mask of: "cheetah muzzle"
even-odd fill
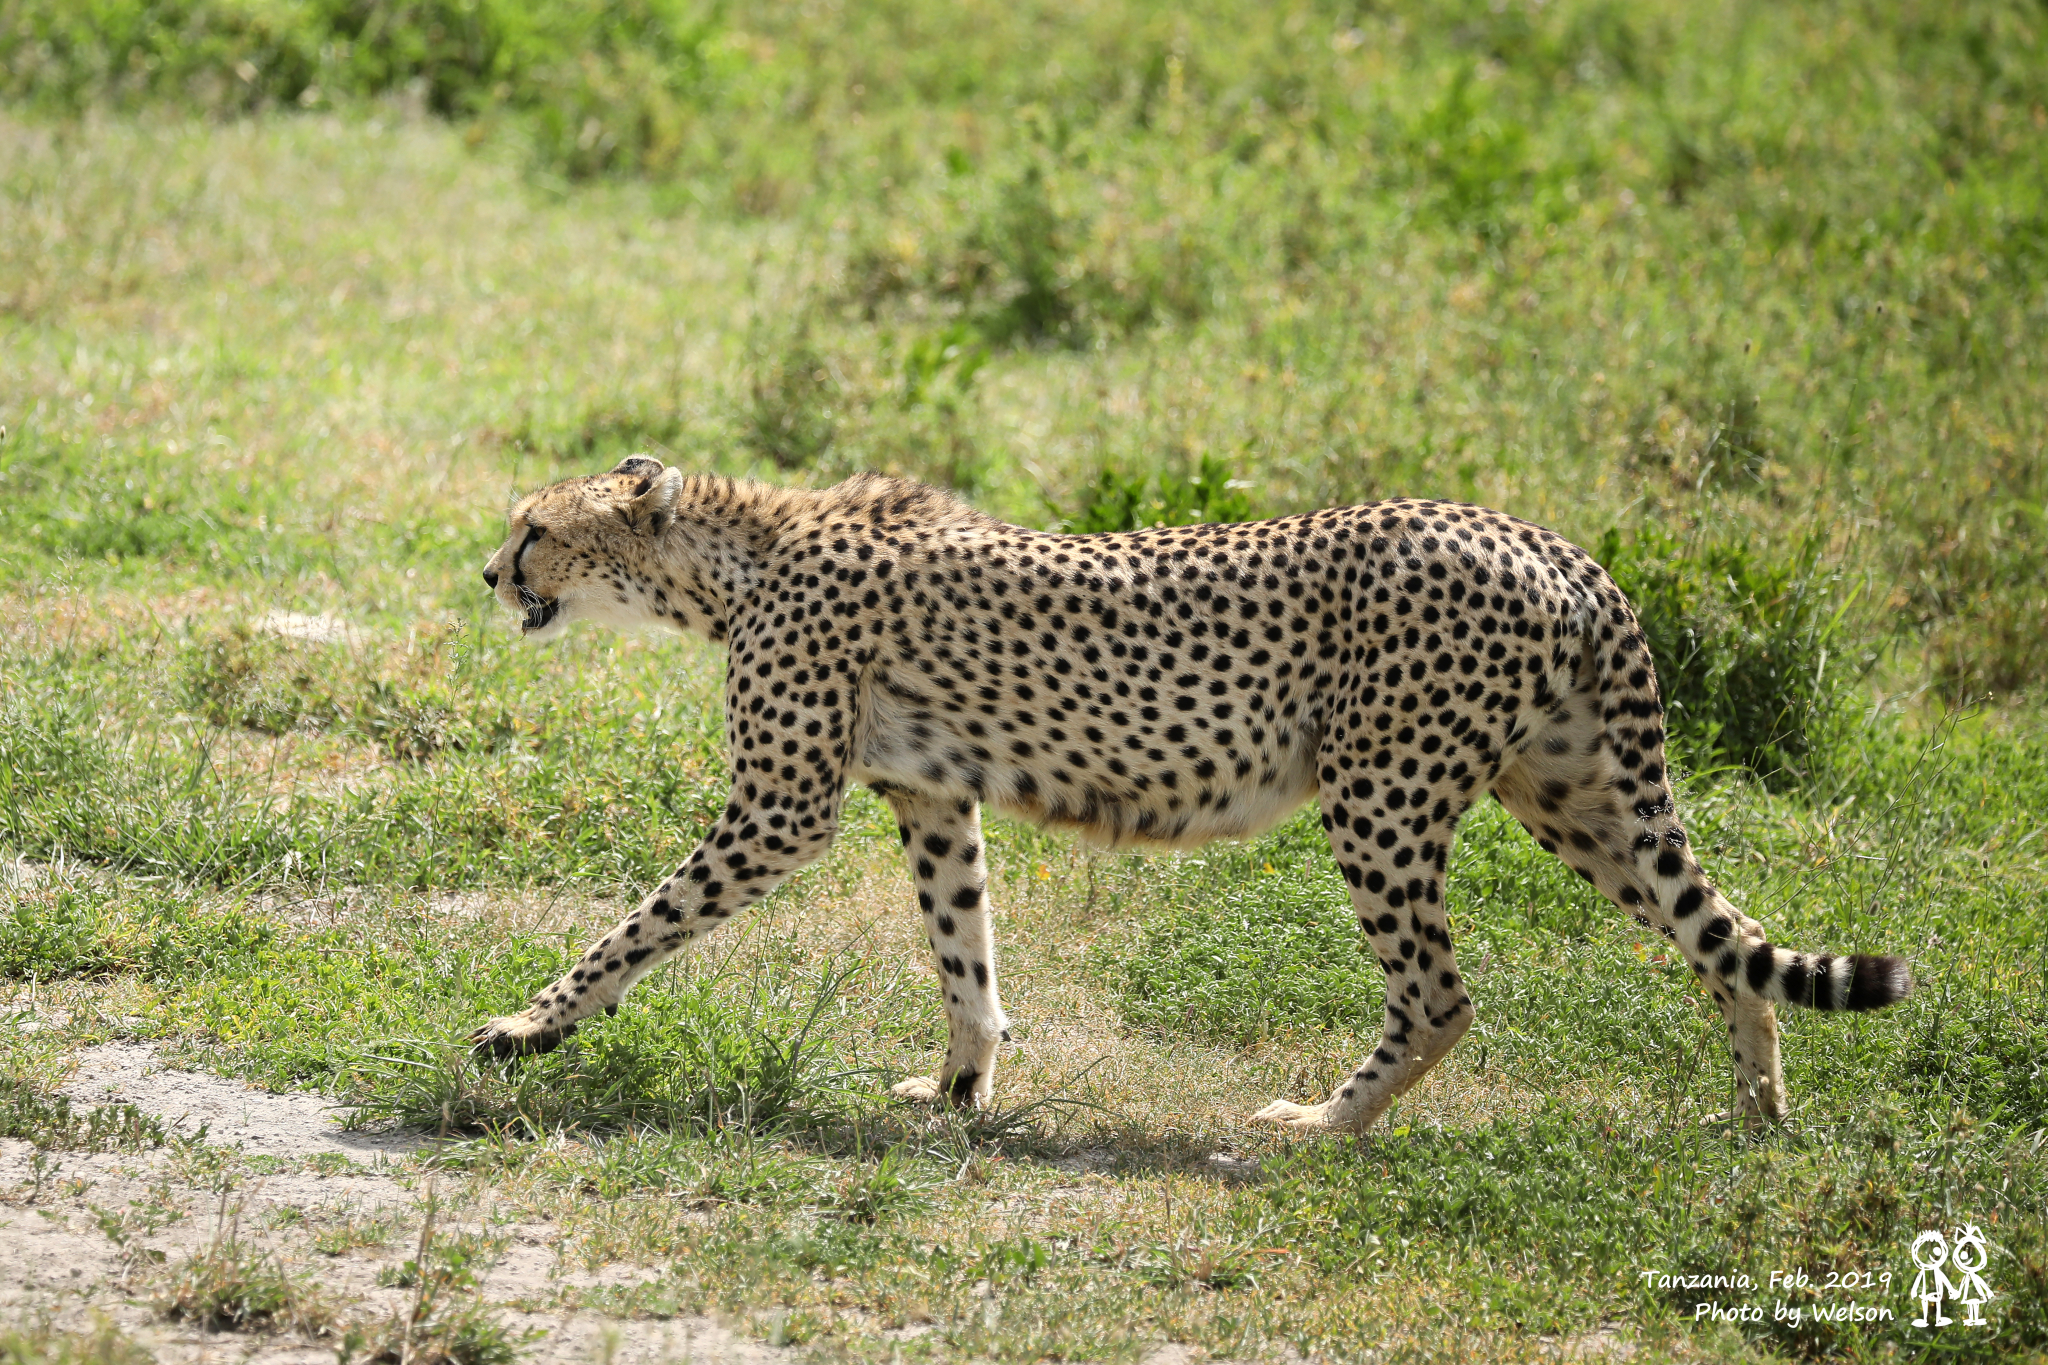
[[[1912,983],[1900,958],[1800,953],[1780,946],[1716,890],[1698,863],[1673,801],[1653,659],[1627,600],[1591,557],[1553,533],[1478,506],[1401,499],[1260,522],[1068,536],[1003,525],[926,486],[868,475],[816,492],[687,475],[637,455],[605,474],[564,481],[520,501],[483,577],[532,639],[552,638],[577,618],[694,632],[726,645],[731,793],[698,849],[519,1014],[489,1020],[471,1036],[478,1052],[504,1057],[549,1051],[599,1010],[613,1010],[634,981],[753,904],[831,845],[849,785],[865,783],[893,808],[948,1017],[949,1048],[936,1073],[894,1087],[906,1100],[985,1104],[1008,1021],[1000,1003],[980,818],[984,806],[1110,844],[1183,847],[1258,834],[1314,799],[1363,935],[1387,977],[1381,1043],[1318,1104],[1276,1101],[1254,1117],[1301,1131],[1364,1131],[1452,1048],[1474,1018],[1444,913],[1444,873],[1458,819],[1488,791],[1539,841],[1631,915],[1675,942],[1723,1014],[1732,1044],[1737,1112],[1753,1124],[1785,1113],[1774,1005],[1868,1011],[1904,998]]]
[[[560,603],[555,601],[536,598],[526,604],[522,619],[522,631],[528,633],[543,631],[554,621],[560,609]]]

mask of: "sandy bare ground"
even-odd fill
[[[273,1254],[288,1272],[301,1274],[343,1322],[389,1319],[412,1303],[412,1291],[378,1285],[378,1273],[413,1256],[430,1195],[438,1200],[436,1228],[441,1235],[480,1234],[503,1246],[478,1290],[515,1333],[534,1332],[521,1357],[538,1362],[709,1362],[754,1365],[798,1359],[795,1351],[767,1347],[707,1319],[614,1319],[593,1312],[548,1310],[562,1290],[634,1283],[659,1277],[655,1268],[614,1265],[592,1273],[564,1265],[557,1254],[558,1232],[467,1182],[434,1179],[409,1155],[430,1143],[420,1133],[350,1133],[317,1095],[265,1093],[213,1075],[167,1069],[147,1044],[113,1043],[83,1050],[65,1092],[78,1104],[126,1101],[190,1136],[205,1125],[204,1145],[136,1153],[38,1153],[27,1142],[0,1140],[0,1324],[45,1318],[61,1329],[84,1331],[103,1316],[164,1362],[331,1362],[335,1345],[296,1334],[203,1331],[163,1318],[149,1301],[165,1270],[230,1227],[245,1243]],[[328,1254],[314,1245],[325,1233],[332,1245],[348,1228],[379,1228],[377,1243]],[[254,1160],[220,1160],[220,1148]]]

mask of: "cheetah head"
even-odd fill
[[[500,602],[521,614],[522,634],[536,644],[558,637],[573,619],[593,619],[624,627],[646,626],[669,614],[664,597],[658,611],[652,601],[653,567],[661,560],[663,539],[674,521],[674,505],[682,474],[649,457],[635,455],[604,474],[566,480],[524,498],[509,513],[507,538],[486,564],[482,576]],[[677,616],[678,624],[695,624]]]

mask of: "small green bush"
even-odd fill
[[[960,408],[972,390],[975,378],[990,360],[990,351],[973,328],[957,321],[934,334],[913,338],[904,349],[900,368],[901,404],[907,409],[923,405],[945,410]]]
[[[1667,729],[1687,762],[1741,765],[1764,779],[1802,777],[1827,747],[1831,732],[1866,664],[1848,652],[1842,625],[1848,602],[1838,578],[1820,562],[1820,545],[1811,539],[1785,558],[1774,561],[1740,543],[1685,543],[1657,529],[1607,531],[1594,553],[1629,599],[1650,643],[1667,717]]]
[[[878,219],[864,231],[848,259],[844,292],[872,319],[893,300],[914,315],[936,308],[965,321],[992,346],[1088,348],[1159,323],[1196,321],[1209,312],[1212,281],[1223,267],[1215,243],[1196,230],[1194,216],[1205,194],[1153,166],[1127,184],[1105,179],[1098,164],[1106,148],[1136,137],[1150,156],[1162,149],[1112,122],[1092,132],[1087,145],[1065,144],[1039,120],[1026,120],[1030,142],[1013,158],[982,172],[963,170],[923,203],[915,225]]]
[[[1539,219],[1555,219],[1568,211],[1563,189],[1596,169],[1587,153],[1584,164],[1543,160],[1532,147],[1530,129],[1515,117],[1494,107],[1472,66],[1457,67],[1442,92],[1405,130],[1405,152],[1423,189],[1423,204],[1448,225],[1474,231],[1486,240],[1504,235],[1515,218],[1510,207],[1533,207]]]
[[[1254,518],[1251,501],[1232,479],[1229,467],[1220,458],[1205,454],[1190,475],[1163,468],[1155,474],[1125,475],[1104,467],[1083,493],[1078,510],[1060,519],[1060,530],[1070,533],[1125,531],[1147,527],[1239,522]]]

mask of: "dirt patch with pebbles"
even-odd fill
[[[346,1131],[335,1108],[314,1094],[264,1092],[215,1075],[171,1069],[147,1043],[112,1043],[82,1050],[63,1092],[77,1106],[125,1102],[161,1121],[175,1137],[165,1148],[136,1152],[40,1152],[29,1142],[0,1139],[0,1325],[46,1321],[59,1330],[85,1333],[104,1318],[162,1362],[330,1362],[335,1342],[292,1332],[212,1332],[165,1318],[151,1302],[169,1267],[229,1234],[297,1279],[340,1323],[376,1323],[408,1310],[415,1291],[385,1283],[413,1255],[431,1202],[437,1236],[487,1248],[477,1293],[521,1346],[521,1359],[545,1363],[687,1361],[755,1365],[795,1361],[799,1353],[760,1344],[705,1318],[633,1319],[550,1305],[572,1291],[629,1286],[659,1279],[659,1269],[613,1264],[592,1272],[566,1265],[558,1254],[559,1230],[472,1180],[434,1176],[419,1158],[433,1141],[417,1131]]]

